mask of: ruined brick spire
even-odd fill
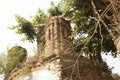
[[[51,17],[46,21],[45,28],[45,54],[55,54],[53,53],[57,54],[62,55],[60,54],[65,54],[66,52],[68,53],[69,51],[69,54],[72,49],[70,49],[72,46],[72,42],[69,37],[70,35],[70,27],[71,29],[70,24],[70,22],[65,20],[65,19],[62,18],[57,16],[53,16],[55,17]]]

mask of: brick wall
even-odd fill
[[[70,46],[72,46],[72,42],[69,37],[70,35],[70,28],[71,30],[70,26],[70,22],[65,20],[66,19],[61,18],[57,16],[53,17],[50,17],[45,25],[45,55],[53,54],[53,53],[57,54],[62,55],[61,53],[63,53],[63,51],[67,50],[66,52],[70,52],[70,49],[68,51],[68,47],[70,48]]]

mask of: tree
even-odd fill
[[[25,62],[27,58],[27,53],[26,49],[22,48],[24,47],[18,46],[17,45],[11,48],[11,49],[7,51],[9,53],[6,55],[3,53],[0,54],[0,74],[5,74],[5,80],[6,80],[6,79],[11,71],[15,68],[20,67],[21,63],[22,65],[24,61]]]
[[[26,49],[25,49],[20,46],[15,46],[13,47],[8,51],[7,60],[5,72],[6,78],[7,76],[15,67],[19,67],[22,63],[26,61],[27,57],[27,53]]]
[[[64,13],[63,17],[70,19],[72,24],[74,25],[72,29],[72,36],[74,44],[77,45],[77,51],[78,51],[82,54],[84,53],[95,59],[94,61],[101,62],[102,62],[101,53],[102,52],[111,52],[113,56],[116,56],[116,48],[114,44],[114,42],[116,38],[117,35],[118,37],[118,32],[115,30],[113,26],[111,27],[108,25],[112,23],[110,22],[112,21],[108,20],[107,16],[110,16],[114,14],[114,12],[112,13],[113,8],[108,6],[113,5],[118,2],[116,1],[115,0],[114,4],[108,0],[100,0],[102,1],[94,0],[95,1],[91,0],[61,0],[60,4],[59,5],[61,9]],[[87,37],[83,36],[80,35],[87,35]]]
[[[21,39],[24,41],[29,40],[27,41],[34,42],[35,41],[37,37],[38,27],[39,26],[44,23],[45,20],[47,16],[46,15],[42,10],[38,9],[37,14],[35,16],[31,16],[32,20],[33,21],[29,21],[23,17],[19,15],[15,15],[15,18],[18,24],[16,25],[14,25],[8,28],[11,30],[15,30],[17,34],[23,35],[25,36]]]
[[[24,40],[28,40],[32,42],[33,42],[36,36],[35,29],[33,27],[32,23],[24,18],[18,15],[15,15],[16,20],[18,23],[18,24],[9,28],[9,29],[14,30],[15,30],[17,34],[24,34],[25,35],[23,39]]]

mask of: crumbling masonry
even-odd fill
[[[80,56],[80,55],[74,52],[74,47],[70,38],[69,39],[70,31],[70,22],[59,16],[49,17],[45,24],[45,26],[40,27],[40,30],[38,34],[38,54],[40,54],[36,56],[24,63],[19,67],[15,68],[9,75],[6,79],[7,80],[37,80],[35,79],[40,80],[42,79],[47,80],[113,80],[112,77],[111,77],[103,71],[99,69],[96,69],[95,67],[90,60]]]

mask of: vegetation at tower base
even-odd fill
[[[20,46],[15,46],[13,47],[8,51],[7,60],[5,72],[5,80],[8,76],[9,78],[9,74],[14,68],[19,67],[20,67],[21,63],[22,65],[24,61],[25,62],[27,58],[27,53],[26,49],[25,49]]]

